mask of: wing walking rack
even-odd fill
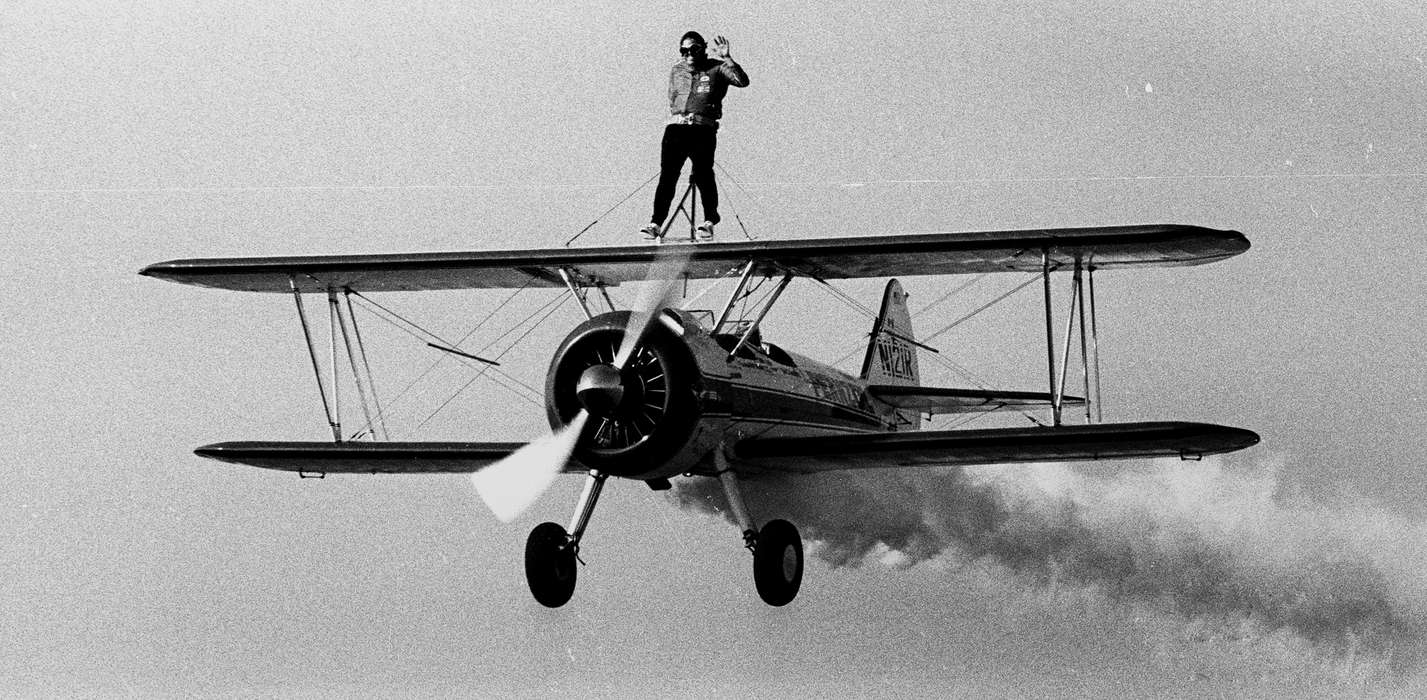
[[[692,246],[685,276],[690,279],[716,279],[753,263],[752,273],[762,275],[793,273],[822,280],[852,278],[1006,272],[1035,272],[1083,264],[1098,270],[1135,267],[1199,265],[1222,260],[1249,250],[1249,242],[1241,233],[1186,225],[1145,225],[715,243]],[[567,274],[582,286],[614,286],[644,279],[659,247],[635,246],[536,250],[355,255],[185,259],[155,263],[140,270],[143,275],[189,285],[239,291],[283,293],[353,289],[363,291],[409,291],[568,286]]]

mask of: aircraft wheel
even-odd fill
[[[544,606],[554,608],[562,606],[572,597],[577,580],[576,557],[573,548],[568,546],[568,537],[564,528],[556,523],[546,522],[534,527],[527,540],[525,554],[525,572],[529,588],[535,599]]]
[[[758,534],[754,549],[754,578],[759,595],[770,606],[783,606],[792,601],[799,591],[803,570],[803,553],[800,535],[795,527],[785,520],[776,519],[767,523]]]

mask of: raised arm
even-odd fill
[[[724,36],[720,35],[714,39],[713,45],[715,58],[721,62],[719,69],[731,85],[738,87],[746,87],[749,83],[749,79],[743,68],[732,59],[729,52],[730,46],[728,41]]]

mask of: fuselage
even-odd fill
[[[815,436],[903,430],[892,408],[868,395],[866,382],[812,359],[763,342],[739,342],[739,334],[713,334],[695,313],[666,309],[655,322],[643,344],[648,347],[647,370],[631,369],[627,381],[641,399],[634,399],[619,413],[591,417],[574,456],[586,466],[629,478],[649,480],[687,473],[714,474],[714,450],[747,437]],[[614,312],[595,317],[573,331],[555,354],[547,387],[550,421],[556,427],[569,422],[580,407],[569,398],[571,378],[591,363],[607,361],[612,352],[601,349],[618,345],[629,312]]]

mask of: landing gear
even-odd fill
[[[760,598],[770,606],[784,606],[791,602],[800,590],[804,565],[803,547],[798,529],[786,520],[773,519],[757,530],[747,509],[735,475],[719,452],[719,477],[731,508],[742,529],[745,546],[752,552],[754,581]],[[528,586],[533,596],[542,606],[560,608],[572,598],[577,582],[577,567],[580,542],[607,477],[598,471],[591,471],[568,531],[554,522],[545,522],[534,528],[527,539],[525,554],[525,570]]]
[[[562,606],[572,597],[577,579],[576,558],[574,549],[564,528],[555,523],[545,522],[533,529],[527,540],[525,554],[525,573],[530,590],[536,600],[544,606],[554,608]]]
[[[803,555],[801,539],[797,529],[788,521],[776,519],[767,523],[758,533],[753,549],[754,562],[753,567],[756,588],[761,598],[770,606],[783,606],[792,601],[799,591],[803,572]]]
[[[591,470],[569,531],[555,523],[545,522],[534,528],[527,539],[525,555],[525,571],[528,585],[533,596],[541,605],[553,608],[560,607],[571,599],[576,585],[579,544],[607,477],[604,473]]]
[[[779,519],[771,520],[760,530],[756,528],[742,496],[737,477],[730,467],[721,447],[715,453],[716,468],[730,508],[743,531],[745,544],[753,553],[753,569],[755,585],[761,599],[770,606],[785,606],[795,598],[800,588],[803,572],[803,550],[799,532],[790,522]]]

